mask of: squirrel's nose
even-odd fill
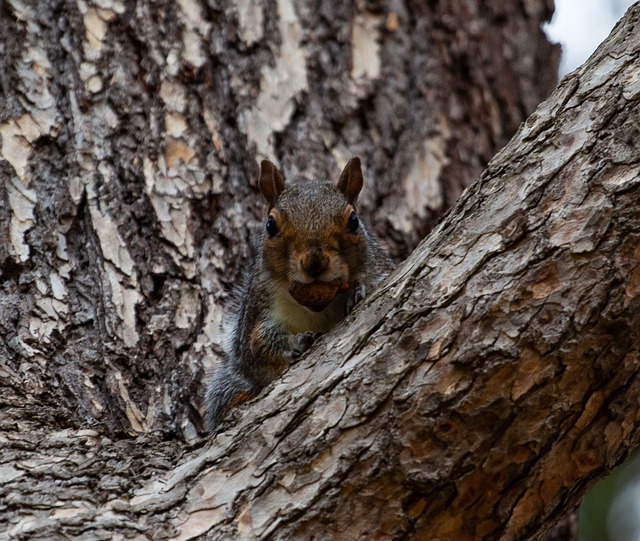
[[[314,247],[305,252],[301,258],[300,261],[301,270],[310,277],[316,279],[327,270],[329,263],[328,257],[324,254],[320,248]]]

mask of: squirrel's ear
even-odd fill
[[[263,196],[271,206],[273,206],[278,197],[285,190],[285,183],[282,176],[273,163],[267,160],[263,160],[261,163],[261,169],[259,183],[260,190]]]
[[[337,184],[337,188],[343,193],[351,204],[355,204],[363,184],[363,178],[360,161],[359,157],[355,156],[350,159],[343,170]]]

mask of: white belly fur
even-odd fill
[[[286,290],[282,290],[274,293],[274,299],[271,315],[279,324],[284,330],[292,334],[302,333],[308,331],[320,332],[324,333],[329,331],[334,325],[344,317],[345,303],[345,294],[337,295],[325,309],[321,312],[315,312],[301,305],[294,300]]]

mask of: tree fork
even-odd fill
[[[566,78],[550,99],[543,103],[417,250],[364,304],[250,406],[240,409],[228,429],[181,456],[179,444],[146,440],[111,442],[94,431],[72,430],[42,435],[37,445],[19,430],[2,432],[3,448],[22,451],[22,460],[3,468],[4,516],[12,518],[6,535],[18,538],[50,538],[66,535],[186,539],[355,539],[537,539],[580,500],[587,488],[624,458],[640,439],[640,241],[639,106],[640,5],[635,5],[586,65]],[[43,498],[44,481],[54,479],[59,493]],[[149,482],[140,487],[130,481],[132,471]]]
[[[212,444],[213,467],[200,478],[189,494],[198,494],[198,503],[221,515],[211,538],[238,534],[243,538],[309,539],[315,538],[456,539],[536,539],[579,502],[586,489],[625,457],[639,442],[640,340],[640,153],[636,142],[640,124],[640,86],[636,68],[640,49],[640,6],[635,6],[585,66],[565,79],[553,96],[538,109],[430,236],[372,297],[254,406],[243,411],[239,424]],[[220,456],[215,442],[242,437],[232,456]],[[219,497],[209,486],[233,486],[237,478],[237,498]]]

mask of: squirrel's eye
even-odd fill
[[[347,231],[354,234],[357,232],[359,225],[359,221],[355,211],[350,214],[347,225]]]
[[[266,223],[266,231],[269,238],[273,238],[279,233],[279,229],[277,225],[276,221],[274,217],[270,215]]]

